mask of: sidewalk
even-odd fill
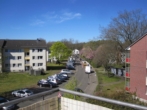
[[[94,95],[94,93],[98,83],[97,77],[95,71],[94,72],[94,73],[89,74],[89,82],[88,80],[89,84],[87,84],[87,86],[85,90],[84,89],[85,93],[92,95]]]

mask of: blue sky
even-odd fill
[[[76,40],[79,42],[87,42],[95,38],[98,38],[100,34],[100,30],[99,27],[105,27],[110,23],[111,19],[118,16],[118,12],[126,10],[130,11],[132,10],[141,9],[143,13],[147,14],[147,0],[0,0],[0,39],[33,39],[42,38],[46,40],[47,42],[50,41],[60,41],[64,39],[68,39],[67,40],[71,39]]]

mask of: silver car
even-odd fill
[[[63,69],[62,68],[61,73],[65,73],[70,74],[68,75],[74,74],[72,70],[67,69]]]
[[[29,96],[33,94],[33,92],[28,89],[20,89],[22,90],[17,90],[12,92],[12,95],[16,97],[25,97]]]

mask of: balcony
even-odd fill
[[[25,66],[30,66],[30,62],[28,61],[29,62],[25,62]]]
[[[125,89],[128,93],[130,91],[130,87],[127,87],[126,85]]]
[[[128,93],[130,90],[130,79],[126,79],[125,84],[125,89]]]
[[[130,73],[126,72],[125,76],[126,78],[130,78]]]
[[[128,63],[130,63],[130,58],[126,58],[125,62]]]
[[[130,63],[130,53],[128,52],[125,54],[126,56],[125,62],[127,63]]]
[[[125,71],[126,70],[125,76],[126,78],[130,78],[130,67],[126,67]]]
[[[25,60],[29,60],[31,58],[29,56],[25,56]]]

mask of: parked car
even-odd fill
[[[4,106],[1,108],[0,109],[1,110],[14,110],[16,106],[15,104],[11,104],[11,105]],[[7,99],[7,98],[0,96],[0,104],[4,104],[5,103],[10,101]]]
[[[56,77],[58,76],[49,76],[47,79],[48,81],[53,83],[57,84],[57,85],[62,83],[62,81],[58,78]]]
[[[22,89],[22,91],[24,91],[27,95],[28,96],[35,94],[32,92],[34,91],[32,91],[28,89]]]
[[[60,79],[64,82],[69,79],[68,75],[64,73],[59,73],[58,72],[57,77]]]
[[[65,82],[66,81],[66,77],[65,77],[61,75],[57,74],[57,78],[61,80],[61,82]]]
[[[73,70],[65,69],[61,69],[61,73],[66,73],[70,75],[75,74],[71,71]]]
[[[38,81],[37,84],[39,87],[49,87],[50,88],[58,86],[57,85],[57,84],[50,82],[49,81],[45,79],[42,79]]]
[[[66,69],[72,70],[75,70],[75,67],[72,65],[68,65],[67,64]]]
[[[68,74],[64,72],[60,72],[59,74],[60,74],[65,77],[67,78],[65,79],[69,79],[70,78],[69,74]]]
[[[16,90],[18,91],[13,91],[12,94],[13,96],[18,97],[26,97],[28,95],[26,94],[25,93],[25,92],[21,90]]]

